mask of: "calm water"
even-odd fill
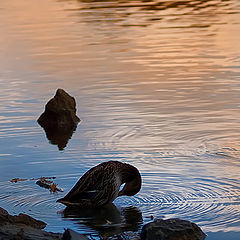
[[[64,228],[69,227],[84,234],[110,236],[127,231],[137,232],[143,224],[150,221],[149,216],[165,218],[178,217],[195,222],[208,234],[208,240],[237,240],[240,236],[240,35],[240,0],[213,1],[201,0],[197,1],[143,0],[128,1],[60,0],[12,0],[0,2],[0,204],[12,214],[23,212],[49,223],[46,230],[62,232]],[[94,165],[107,160],[119,160],[135,165],[140,170],[143,180],[142,192],[133,197],[121,197],[114,202],[116,207],[93,213],[89,212],[81,213],[64,210],[64,206],[56,203],[57,199],[65,195],[82,174]],[[50,144],[43,129],[35,121],[43,111],[45,103],[54,95],[57,88],[63,88],[76,98],[78,114],[82,121],[64,149],[60,151],[57,145]],[[34,181],[11,183],[12,178],[32,178],[42,176],[56,176],[55,182],[65,191],[61,193],[52,193],[36,185]]]

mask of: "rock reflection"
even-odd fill
[[[100,208],[89,209],[85,209],[74,207],[66,207],[62,213],[62,217],[73,221],[79,224],[83,224],[89,227],[98,232],[99,235],[103,237],[110,237],[116,235],[120,235],[127,231],[137,232],[143,222],[142,215],[141,211],[136,207],[131,206],[118,209],[114,204],[110,204]]]
[[[68,128],[69,127],[63,128],[65,127],[60,128],[56,127],[57,128],[51,127],[44,127],[42,126],[45,131],[47,139],[48,139],[51,144],[56,145],[57,145],[59,150],[64,150],[64,149],[67,145],[68,142],[71,138],[73,134],[76,129],[76,127]]]

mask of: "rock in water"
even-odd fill
[[[13,239],[16,240],[27,240],[25,239],[32,240],[58,240],[62,239],[62,234],[58,233],[53,233],[42,230],[46,225],[47,224],[39,220],[33,218],[25,214],[14,215],[14,216],[9,214],[6,210],[0,207],[0,239],[3,240]]]
[[[76,115],[76,104],[75,99],[62,89],[58,89],[56,92],[55,96],[46,104],[44,113],[39,117],[38,122],[42,127],[67,128],[72,128],[76,127],[76,126],[80,120]]]
[[[206,235],[196,224],[189,221],[178,219],[167,219],[169,220],[156,219],[154,221],[143,226],[141,234],[141,240],[204,240],[206,237]]]
[[[8,223],[15,224],[23,224],[34,228],[41,229],[45,228],[46,227],[46,223],[42,222],[44,221],[37,220],[25,214],[20,213],[19,215],[14,215],[14,216],[9,214],[6,210],[0,207],[0,226]]]
[[[55,96],[51,99],[49,101],[45,106],[45,110],[38,119],[38,123],[44,128],[47,137],[52,144],[58,144],[59,150],[63,150],[73,133],[76,128],[78,123],[80,120],[76,114],[76,104],[75,99],[62,89],[57,89]]]

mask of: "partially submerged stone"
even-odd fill
[[[35,219],[28,215],[20,213],[19,215],[10,215],[5,209],[1,208],[0,209],[0,225],[9,224],[14,224],[18,225],[21,224],[29,226],[34,228],[41,229],[45,228],[47,224],[45,222]]]
[[[4,217],[4,216],[8,215],[8,212],[4,209],[0,207],[0,217]]]
[[[161,219],[157,219],[143,226],[141,234],[141,240],[204,240],[206,237],[206,235],[196,224],[189,221],[173,218],[174,219],[169,219],[165,220]]]
[[[3,240],[61,240],[62,238],[62,234],[58,233],[53,233],[38,229],[25,225],[6,224],[0,227],[0,239]]]
[[[1,208],[0,209],[0,239],[3,240],[13,239],[16,240],[23,240],[27,239],[30,240],[59,240],[62,238],[62,234],[58,233],[53,233],[42,230],[47,225],[44,222],[33,218],[25,214],[14,215],[10,215],[5,209]]]
[[[57,89],[55,96],[51,99],[49,101],[45,106],[45,110],[38,119],[38,123],[44,128],[47,137],[52,144],[58,144],[59,150],[63,150],[76,128],[80,120],[76,114],[76,103],[75,99],[62,89]]]
[[[44,222],[31,217],[31,216],[21,213],[19,215],[15,216],[11,216],[11,220],[12,220],[11,222],[15,224],[26,224],[24,225],[30,226],[34,228],[41,229],[45,228],[47,224]]]
[[[47,224],[28,215],[20,213],[19,215],[11,215],[4,209],[0,207],[0,240],[10,240],[8,239],[16,240],[87,240],[89,237],[85,236],[67,228],[63,234],[59,233],[55,233],[49,232],[42,230]]]
[[[46,128],[50,127],[57,128],[71,128],[69,129],[76,127],[76,126],[80,120],[77,116],[76,113],[76,104],[75,99],[62,89],[58,89],[56,92],[55,96],[46,104],[44,113],[39,117],[38,122],[42,127]]]

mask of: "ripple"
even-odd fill
[[[131,204],[137,203],[139,205],[145,216],[153,215],[155,217],[162,217],[166,218],[173,217],[179,217],[185,219],[189,219],[204,226],[206,230],[212,231],[227,230],[235,230],[239,231],[239,227],[240,211],[238,206],[240,202],[240,189],[236,182],[229,180],[225,182],[219,180],[201,179],[195,178],[197,179],[185,179],[183,183],[176,181],[160,181],[154,184],[159,184],[159,188],[162,188],[151,193],[147,192],[145,194],[136,196],[131,200]]]
[[[165,176],[160,173],[153,176],[143,176],[144,182],[142,191],[138,194],[132,197],[120,197],[115,200],[115,203],[118,208],[133,206],[138,208],[143,216],[144,221],[149,221],[149,216],[165,218],[177,217],[190,220],[204,226],[204,231],[240,231],[240,212],[239,208],[240,200],[240,190],[239,183],[234,180],[228,179],[214,180],[210,178],[206,179],[197,178],[192,178],[180,175]],[[17,214],[21,212],[25,213],[42,220],[49,222],[55,221],[55,228],[61,225],[58,213],[63,210],[63,206],[55,202],[63,193],[51,193],[45,189],[39,188],[34,181],[25,181],[20,183],[0,182],[0,198],[1,206],[7,209],[10,213]],[[68,219],[74,222],[80,222],[79,230],[84,231],[88,231],[92,234],[93,230],[86,230],[84,226],[86,219],[77,217],[70,215]],[[70,180],[73,176],[67,176]]]
[[[1,206],[5,208],[11,213],[17,214],[21,212],[29,214],[33,217],[40,219],[48,219],[54,218],[57,212],[61,208],[56,202],[57,197],[58,199],[58,194],[52,193],[45,189],[42,189],[37,186],[34,181],[29,181],[27,182],[16,183],[4,182],[0,182],[0,188],[1,192],[0,197]]]
[[[131,198],[121,198],[121,204],[138,205],[146,219],[149,216],[166,218],[177,217],[190,220],[204,226],[205,231],[234,231],[239,231],[240,229],[239,225],[240,213],[239,207],[240,199],[240,188],[237,182],[226,178],[226,181],[221,180],[203,179],[186,179],[182,182],[176,180],[167,178],[165,180],[161,180],[155,178],[154,183],[144,183],[147,185],[141,194],[139,194]],[[154,191],[151,193],[151,184],[153,184]],[[185,177],[181,176],[182,180]],[[155,184],[156,190],[154,187]]]

